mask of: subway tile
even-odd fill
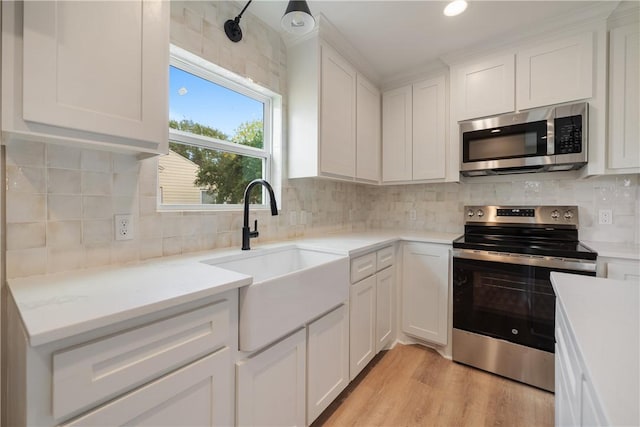
[[[72,169],[79,170],[81,163],[81,151],[76,147],[60,145],[51,144],[47,145],[46,162],[47,167],[52,168]]]
[[[6,271],[7,279],[9,279],[45,274],[47,271],[47,249],[43,247],[41,248],[37,248],[10,250],[6,250]]]
[[[97,172],[83,171],[81,174],[81,194],[86,195],[111,195],[112,191],[112,174],[109,172]]]
[[[46,193],[46,169],[41,167],[34,167],[10,165],[6,167],[6,188],[8,192],[39,193]]]
[[[105,151],[84,149],[81,153],[81,168],[83,171],[102,172],[112,172],[112,153]]]
[[[72,248],[80,246],[82,242],[82,226],[81,221],[49,221],[47,224],[47,248]]]
[[[84,268],[86,256],[85,248],[81,246],[71,247],[53,247],[47,246],[47,273],[52,273],[76,270]]]
[[[81,175],[80,171],[64,169],[48,168],[48,179],[47,192],[50,194],[81,194]]]
[[[47,219],[51,221],[71,220],[80,219],[82,218],[82,196],[78,195],[63,195],[49,194],[47,197]]]
[[[7,165],[27,166],[44,167],[45,165],[45,143],[19,140],[11,140],[6,143],[6,161]]]
[[[10,223],[6,225],[6,229],[7,233],[6,238],[6,242],[7,250],[13,250],[45,247],[47,242],[46,239],[46,229],[45,222],[34,222],[30,223]]]
[[[82,196],[82,219],[111,219],[113,215],[112,211],[111,198],[106,196]]]
[[[42,194],[16,193],[8,192],[6,195],[6,223],[43,222],[46,217],[46,195]]]
[[[114,222],[108,218],[103,220],[86,220],[82,221],[82,240],[83,244],[88,245],[104,244],[109,243],[114,239]]]

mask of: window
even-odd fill
[[[200,58],[172,46],[171,55],[169,97],[169,154],[160,158],[158,174],[159,195],[161,207],[169,209],[236,208],[243,200],[244,190],[249,182],[258,178],[271,180],[274,103],[279,100],[275,94]],[[265,204],[264,194],[254,190],[249,201],[254,204]]]

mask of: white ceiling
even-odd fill
[[[360,0],[337,1],[333,0],[307,0],[313,15],[322,14],[347,38],[373,69],[371,73],[383,81],[423,68],[445,54],[460,50],[515,37],[519,34],[532,32],[540,25],[548,21],[574,13],[581,9],[599,2],[585,1],[485,1],[471,0],[466,11],[457,17],[445,17],[442,11],[447,2],[420,0],[409,1],[393,0],[380,1]],[[280,20],[288,2],[281,0],[254,0],[247,10],[276,30],[281,31]]]

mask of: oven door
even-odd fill
[[[550,272],[557,271],[595,276],[595,263],[590,261],[584,262],[580,260],[568,262],[540,257],[536,258],[524,256],[464,250],[454,250],[453,261],[453,328],[504,340],[549,352],[554,352],[555,297],[550,280]]]

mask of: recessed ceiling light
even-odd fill
[[[445,16],[455,16],[460,14],[466,10],[467,6],[467,2],[464,0],[455,0],[451,2],[445,7],[445,8],[443,12]]]

